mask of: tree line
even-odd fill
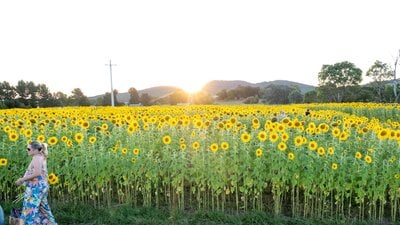
[[[0,108],[24,108],[47,107],[52,107],[75,106],[89,106],[90,104],[88,97],[85,96],[82,91],[78,88],[73,89],[70,96],[68,96],[61,92],[51,93],[48,87],[44,84],[36,84],[31,81],[27,81],[19,80],[16,86],[12,86],[9,82],[6,81],[0,82]]]
[[[201,92],[194,94],[188,94],[182,90],[178,90],[166,96],[158,97],[151,96],[147,93],[143,93],[139,95],[138,91],[132,87],[128,90],[130,100],[126,103],[119,102],[117,98],[118,92],[116,89],[113,94],[115,105],[145,105],[143,106],[165,104],[174,105],[182,103],[199,104],[213,104],[214,100],[225,101],[240,101],[246,104],[254,104],[258,103],[271,104],[281,104],[331,102],[378,102],[387,103],[392,102],[399,103],[399,86],[396,76],[396,70],[400,54],[399,50],[399,56],[396,58],[393,70],[389,64],[377,60],[368,70],[365,75],[373,80],[367,85],[360,85],[362,78],[362,70],[350,62],[346,61],[336,63],[332,65],[323,65],[318,75],[319,84],[314,90],[302,93],[299,87],[295,86],[271,84],[264,87],[239,86],[233,89],[223,90],[217,93],[215,97],[205,92]],[[111,103],[111,93],[107,92],[103,95],[91,100],[78,88],[73,89],[69,96],[61,92],[51,93],[48,87],[44,84],[36,84],[31,81],[26,81],[20,80],[15,87],[6,81],[0,82],[0,108],[25,108],[48,107],[81,106],[87,106],[91,105],[102,106],[109,106]]]
[[[90,98],[85,95],[79,87],[72,90],[70,96],[62,92],[51,93],[48,87],[44,84],[36,84],[31,81],[20,80],[15,87],[6,81],[0,82],[0,109],[13,108],[61,107],[70,106],[88,106],[92,105],[99,106],[111,106],[111,93],[107,92],[100,96]],[[190,95],[182,90],[178,90],[169,95],[161,97],[156,97],[152,96],[147,93],[142,93],[139,95],[138,91],[133,87],[128,89],[129,97],[129,102],[120,102],[117,97],[118,95],[118,90],[113,90],[114,101],[115,105],[119,106],[127,104],[130,105],[144,105],[144,106],[165,104],[174,105],[182,103],[205,104],[213,104],[213,98],[208,93],[200,92],[194,95]]]
[[[399,103],[399,85],[396,78],[396,68],[399,56],[397,57],[394,65],[394,71],[388,64],[377,60],[368,70],[365,75],[373,80],[367,85],[359,85],[362,81],[362,70],[350,62],[346,61],[341,62],[330,65],[323,65],[318,75],[319,85],[314,90],[302,93],[298,86],[270,84],[263,88],[247,86],[240,86],[236,88],[228,90],[223,90],[217,93],[217,99],[223,101],[236,100],[240,100],[244,103],[254,104],[254,103],[277,104],[305,103],[334,102],[364,102]]]

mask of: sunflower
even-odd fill
[[[135,126],[129,125],[126,131],[127,131],[128,134],[133,134],[135,132],[136,128],[134,127]]]
[[[325,151],[324,147],[318,147],[317,152],[319,156],[324,156],[325,155]]]
[[[88,121],[83,121],[81,125],[82,128],[84,129],[88,129],[90,125]]]
[[[258,119],[257,118],[253,118],[252,123],[252,128],[256,130],[257,129],[259,128],[261,124],[260,123]]]
[[[91,136],[89,139],[89,143],[92,144],[94,144],[96,142],[97,138],[95,136]]]
[[[398,173],[394,175],[395,180],[396,179],[400,179],[400,173],[399,175]]]
[[[296,128],[298,128],[302,125],[299,121],[295,120],[293,123],[293,126]]]
[[[333,147],[329,147],[328,149],[328,153],[329,155],[333,155],[334,153],[334,148]]]
[[[367,127],[363,127],[362,130],[362,131],[364,134],[368,132],[368,128]]]
[[[338,164],[336,163],[332,163],[331,167],[333,170],[337,170],[338,168]]]
[[[194,121],[194,126],[198,129],[202,128],[203,124],[203,121],[199,119],[199,120]]]
[[[295,146],[301,146],[303,143],[303,137],[301,136],[296,136],[294,140],[295,144]]]
[[[179,139],[179,143],[182,143],[180,144],[185,143],[185,139],[186,138],[182,137]]]
[[[59,179],[56,175],[55,178],[51,180],[49,180],[49,184],[52,185],[54,185],[58,183]]]
[[[387,139],[389,137],[389,133],[391,133],[387,130],[389,129],[381,129],[383,130],[379,131],[378,135],[378,139],[381,140]]]
[[[321,123],[321,125],[320,123],[318,127],[319,129],[319,130],[325,133],[329,131],[329,125],[325,123]]]
[[[355,153],[355,157],[358,159],[361,159],[362,158],[362,154],[358,151]]]
[[[58,140],[57,137],[53,136],[48,139],[48,143],[49,145],[53,145],[57,144]]]
[[[366,155],[364,159],[368,164],[371,164],[372,162],[372,157],[368,155]]]
[[[132,157],[131,160],[132,163],[135,163],[136,162],[136,158]]]
[[[71,147],[73,144],[72,140],[68,140],[66,143],[68,147]]]
[[[269,140],[271,140],[271,142],[276,142],[278,140],[279,136],[276,132],[271,132],[269,136]]]
[[[249,135],[247,132],[246,132],[242,134],[241,137],[242,142],[245,143],[249,142],[251,139],[250,133]]]
[[[134,148],[133,150],[133,154],[136,155],[137,155],[141,152],[140,151],[138,148]]]
[[[55,179],[56,175],[54,173],[50,173],[48,176],[48,180],[52,180]]]
[[[102,131],[106,131],[108,128],[108,124],[104,123],[101,125],[101,129]]]
[[[262,142],[266,140],[267,139],[267,135],[265,131],[260,131],[257,136],[260,141]]]
[[[221,145],[221,149],[225,151],[228,150],[229,146],[229,143],[227,142],[222,142]]]
[[[285,132],[283,133],[282,133],[281,137],[282,141],[286,142],[289,138],[289,134]]]
[[[7,133],[11,131],[11,127],[7,125],[7,127],[6,125],[3,129],[3,131]]]
[[[58,183],[59,179],[54,173],[50,173],[48,176],[48,180],[49,184],[54,185]]]
[[[260,148],[259,147],[256,151],[256,155],[257,157],[261,157],[263,153],[263,150]]]
[[[282,124],[278,124],[277,128],[278,132],[281,132],[279,133],[284,132],[285,128],[286,127]]]
[[[186,145],[185,143],[181,143],[180,145],[180,149],[183,150],[185,150],[187,146]]]
[[[18,134],[14,132],[10,132],[9,135],[9,140],[14,142],[18,140],[19,136]]]
[[[8,162],[9,161],[5,158],[0,158],[0,166],[6,166]]]
[[[291,151],[289,154],[288,152],[288,157],[290,160],[294,160],[295,156]]]
[[[344,131],[340,134],[339,139],[341,141],[343,141],[347,140],[350,135],[348,135],[350,134]]]
[[[68,140],[69,139],[65,136],[62,136],[61,139],[62,142],[66,143]]]
[[[340,133],[340,129],[336,127],[332,130],[332,135],[335,137],[339,137]]]
[[[165,135],[162,139],[164,144],[167,145],[169,145],[171,142],[171,137],[169,135]]]
[[[30,138],[31,137],[33,133],[31,129],[27,129],[24,131],[24,135],[28,138]]]
[[[284,151],[288,148],[287,147],[286,143],[282,142],[281,141],[278,145],[278,148],[280,151]]]
[[[126,148],[122,148],[121,151],[123,154],[127,154],[128,153],[128,149]]]
[[[81,143],[83,141],[84,137],[84,135],[83,134],[78,132],[78,133],[75,134],[74,138],[77,143]]]
[[[210,150],[213,152],[217,152],[218,150],[218,144],[214,143],[213,142],[210,146]]]
[[[199,142],[196,141],[192,143],[192,148],[196,150],[200,148],[200,146]]]
[[[309,149],[313,151],[317,149],[318,147],[318,143],[315,141],[310,141],[308,145]]]
[[[39,135],[37,138],[38,141],[43,143],[45,140],[45,136],[43,135]]]

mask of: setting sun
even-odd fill
[[[208,81],[202,81],[191,79],[183,79],[177,82],[180,82],[176,84],[176,86],[182,89],[186,92],[190,94],[193,94],[201,90],[207,82]]]

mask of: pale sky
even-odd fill
[[[363,70],[363,77],[366,81],[365,73],[376,59],[392,65],[400,47],[400,0],[394,0],[241,0],[125,0],[0,0],[0,81],[7,81],[14,85],[20,80],[46,84],[52,92],[61,91],[69,95],[74,88],[80,88],[86,96],[92,96],[110,91],[109,67],[105,66],[111,58],[113,65],[113,87],[120,92],[126,92],[131,86],[139,90],[160,85],[173,85],[193,92],[211,80],[243,80],[254,83],[282,79],[313,85],[318,85],[317,75],[323,64],[332,64],[343,61],[350,61]]]

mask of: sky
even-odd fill
[[[32,81],[36,84],[46,84],[52,92],[62,91],[69,96],[74,88],[80,88],[86,96],[92,96],[111,91],[109,61],[116,65],[112,67],[113,88],[122,93],[133,87],[139,90],[161,85],[176,86],[192,92],[197,91],[210,80],[242,80],[254,83],[283,79],[318,86],[318,73],[323,65],[346,61],[350,61],[363,71],[364,84],[367,80],[365,73],[377,59],[392,66],[400,48],[400,0],[240,0],[67,0],[2,0],[0,4],[0,81],[6,81],[15,86],[19,80]]]

